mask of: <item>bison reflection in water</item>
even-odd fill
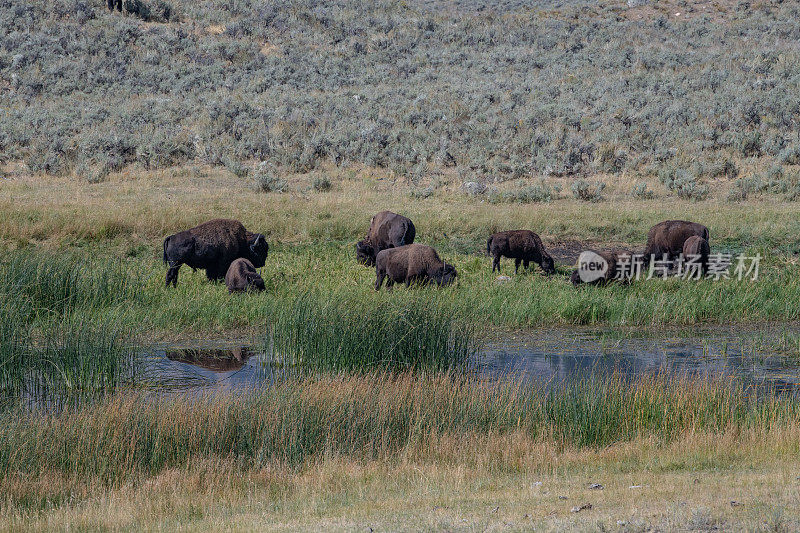
[[[238,370],[242,368],[250,357],[254,355],[253,351],[246,347],[238,347],[230,349],[188,349],[167,351],[166,356],[169,360],[192,365],[215,372],[225,372]]]
[[[264,235],[247,231],[240,221],[226,219],[216,219],[167,237],[163,243],[163,262],[169,266],[166,278],[166,286],[177,284],[178,274],[181,265],[185,264],[194,269],[204,269],[209,280],[218,281],[224,278],[232,262],[238,258],[247,258],[257,269],[264,266],[268,252],[268,247]]]
[[[375,265],[377,254],[385,249],[399,247],[412,244],[415,238],[415,227],[412,221],[406,217],[389,211],[382,211],[373,216],[368,232],[364,239],[356,244],[357,260],[364,265],[371,266]]]

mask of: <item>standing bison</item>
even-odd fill
[[[230,265],[225,276],[226,287],[230,293],[239,292],[244,292],[250,290],[261,291],[265,290],[265,285],[263,280],[250,260],[243,258],[238,258]]]
[[[695,235],[688,238],[684,243],[682,252],[684,261],[699,265],[700,274],[706,274],[708,267],[708,263],[710,252],[710,246],[707,240],[703,238]]]
[[[407,287],[416,282],[426,284],[432,281],[441,287],[453,282],[457,275],[455,267],[442,261],[433,247],[419,244],[412,244],[404,246],[382,250],[376,256],[376,275],[375,290],[378,291],[387,277],[387,288],[391,289],[394,283],[405,283]]]
[[[539,264],[543,271],[549,275],[555,272],[554,262],[551,256],[547,253],[539,236],[534,232],[527,230],[514,230],[492,234],[487,241],[487,254],[493,257],[492,273],[496,270],[500,273],[500,260],[502,256],[515,259],[515,273],[517,273],[521,262],[527,270],[531,261]]]
[[[683,252],[683,246],[687,239],[693,236],[697,236],[709,241],[709,231],[707,227],[699,223],[677,220],[669,220],[658,223],[651,228],[648,233],[646,248],[644,254],[644,261],[648,264],[653,256],[657,259],[661,259],[665,254],[670,261],[674,259]]]
[[[256,233],[247,232],[240,221],[225,219],[216,219],[167,237],[163,244],[163,262],[169,266],[166,276],[166,286],[176,286],[180,265],[185,264],[194,269],[204,269],[208,279],[214,281],[223,279],[233,261],[241,257],[248,259],[258,269],[265,264],[268,248],[264,235]]]
[[[374,266],[377,254],[385,249],[399,247],[412,244],[415,238],[415,227],[411,220],[401,215],[388,211],[382,211],[373,216],[368,232],[364,239],[356,244],[357,259],[361,263],[368,266]]]

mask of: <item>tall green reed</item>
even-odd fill
[[[380,369],[403,370],[442,370],[464,366],[477,350],[473,327],[455,318],[452,311],[434,302],[435,291],[422,291],[423,295],[404,302],[377,302],[367,305],[338,294],[323,296],[307,293],[276,307],[269,330],[268,349],[275,360],[282,363],[327,370],[367,370]]]
[[[122,325],[95,321],[91,315],[98,309],[136,297],[140,283],[139,278],[118,261],[97,262],[57,253],[25,250],[8,253],[0,266],[0,375],[0,396],[5,402],[21,400],[36,401],[48,395],[62,396],[101,390],[109,390],[133,378],[135,361],[131,347],[126,343],[131,333]]]

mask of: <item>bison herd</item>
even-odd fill
[[[238,220],[216,219],[167,237],[163,243],[163,261],[167,265],[166,286],[176,286],[180,267],[185,264],[192,268],[205,270],[208,279],[214,281],[224,280],[230,293],[265,289],[265,284],[256,269],[264,266],[268,253],[268,245],[264,234],[249,232]],[[356,259],[362,264],[376,267],[375,291],[379,290],[385,281],[389,290],[396,283],[450,285],[457,277],[456,267],[442,260],[435,249],[426,245],[414,243],[416,229],[411,219],[388,211],[383,211],[373,216],[366,237],[356,244]],[[669,220],[657,224],[649,230],[643,259],[648,262],[650,257],[663,257],[671,260],[680,255],[699,257],[702,268],[706,267],[710,251],[708,228],[700,224],[685,221]],[[492,234],[487,241],[487,254],[493,258],[492,271],[500,272],[500,257],[514,258],[516,273],[521,263],[527,270],[531,262],[538,264],[545,274],[556,273],[554,260],[546,250],[539,235],[529,230],[512,230]],[[607,283],[616,276],[619,257],[614,251],[593,251],[607,266],[605,272],[591,283]],[[583,282],[577,269],[569,278],[575,286]]]

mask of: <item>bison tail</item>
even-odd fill
[[[168,237],[164,240],[163,244],[163,248],[162,259],[165,265],[166,264],[168,263],[167,254],[167,247],[170,237]]]
[[[404,233],[401,239],[400,244],[402,247],[413,242],[415,234],[415,230],[412,224],[406,224]]]

